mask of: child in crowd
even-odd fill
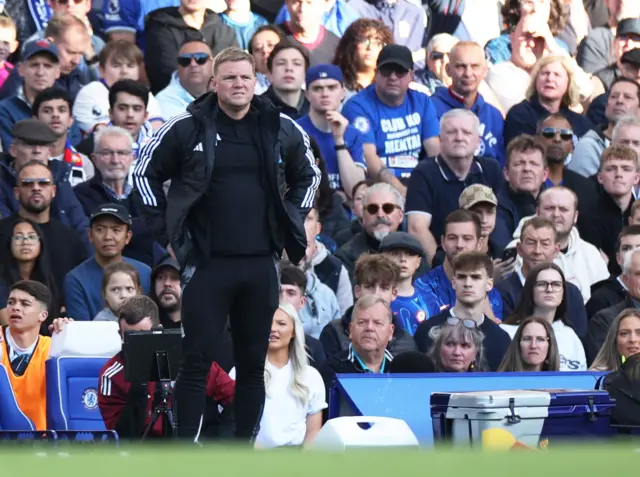
[[[102,293],[105,300],[105,308],[98,313],[93,321],[111,321],[118,322],[118,310],[122,303],[128,298],[142,294],[142,287],[138,273],[135,267],[126,262],[116,262],[105,267],[102,282]]]
[[[414,275],[420,266],[424,253],[423,249],[419,241],[409,234],[404,232],[396,232],[390,234],[382,240],[379,248],[380,252],[387,256],[400,267],[400,277],[397,287],[397,296],[391,303],[391,308],[400,326],[413,336],[419,324],[423,321],[442,312],[436,297],[426,295],[426,293],[413,287]]]
[[[256,14],[251,11],[250,0],[227,0],[227,10],[220,15],[221,20],[235,30],[239,46],[244,50],[248,50],[251,39],[259,27],[268,24],[267,20],[261,16]]]
[[[0,88],[2,86],[14,67],[15,66],[6,60],[15,52],[18,46],[16,27],[11,18],[6,16],[0,16]]]

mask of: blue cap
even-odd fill
[[[333,79],[339,81],[342,85],[344,82],[343,75],[341,69],[337,65],[329,64],[320,64],[309,68],[306,74],[306,83],[307,87],[313,82],[317,80],[324,79]]]
[[[24,50],[22,57],[24,61],[25,61],[37,54],[43,53],[47,53],[52,56],[55,61],[58,62],[58,53],[57,48],[51,41],[44,39],[29,42],[25,45]]]

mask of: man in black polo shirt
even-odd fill
[[[474,320],[485,337],[484,342],[487,359],[491,371],[497,370],[511,342],[509,335],[495,322],[483,313],[487,296],[493,287],[493,263],[490,257],[481,252],[461,252],[453,262],[453,276],[452,283],[456,297],[455,305],[439,314],[423,322],[419,325],[414,337],[419,350],[426,353],[432,344],[432,340],[429,335],[429,331],[434,327],[445,324],[449,317]]]
[[[283,40],[275,46],[267,61],[268,76],[271,84],[267,90],[261,96],[268,99],[275,106],[281,108],[283,113],[295,120],[308,114],[310,106],[302,88],[309,65],[309,55],[305,48],[297,44]]]
[[[205,401],[207,373],[214,359],[214,343],[230,320],[237,374],[235,401],[236,437],[252,442],[258,431],[265,398],[264,367],[273,315],[278,305],[279,285],[275,260],[285,249],[290,260],[298,264],[305,255],[307,246],[303,222],[314,201],[321,176],[310,148],[309,138],[299,126],[264,99],[254,96],[256,81],[254,60],[250,54],[233,47],[222,51],[216,58],[212,83],[215,93],[206,94],[190,105],[187,112],[167,121],[143,150],[134,172],[135,186],[142,199],[147,225],[178,262],[183,273],[182,326],[184,332],[182,362],[175,393],[179,436],[196,442],[200,434]],[[163,187],[167,180],[172,181],[166,198]]]
[[[394,331],[393,314],[388,302],[375,295],[364,295],[355,302],[349,329],[351,342],[347,350],[327,359],[320,369],[328,396],[334,383],[336,374],[347,374],[360,373],[377,374],[389,372],[389,364],[393,358],[387,347],[393,336]]]
[[[560,113],[555,113],[540,121],[537,130],[537,139],[546,147],[546,156],[548,171],[548,175],[543,187],[551,187],[560,185],[570,189],[578,196],[578,219],[577,226],[580,231],[584,222],[590,219],[590,213],[596,204],[597,190],[594,182],[573,171],[565,166],[566,159],[574,151],[573,133],[569,121]]]
[[[413,171],[408,185],[406,206],[409,232],[416,236],[421,243],[427,256],[427,262],[431,263],[443,232],[445,219],[450,212],[457,209],[460,195],[467,186],[478,183],[486,185],[493,189],[496,194],[500,193],[504,187],[504,178],[499,164],[495,159],[475,158],[474,153],[480,143],[479,120],[472,112],[462,109],[454,109],[443,115],[440,122],[440,139],[441,153],[435,160],[421,161]]]
[[[325,0],[285,0],[285,5],[290,16],[290,20],[281,25],[287,36],[287,40],[306,48],[310,54],[311,65],[331,63],[334,57],[336,48],[340,39],[333,33],[325,28],[322,24],[327,6]]]

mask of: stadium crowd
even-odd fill
[[[187,218],[191,233],[207,234],[212,255],[234,255],[251,241],[270,242],[241,220],[265,214],[259,194],[269,183],[256,178],[256,187],[215,187],[262,170],[252,162],[251,138],[272,130],[272,124],[235,121],[220,109],[217,138],[208,137],[205,116],[239,82],[260,97],[254,109],[276,106],[281,113],[280,145],[297,137],[320,180],[313,179],[296,221],[308,244],[298,260],[277,246],[279,298],[258,379],[267,388],[258,427],[234,411],[235,366],[248,367],[241,320],[229,320],[201,359],[207,370],[204,435],[231,436],[235,425],[255,428],[256,448],[311,443],[326,418],[328,392],[337,373],[618,370],[625,358],[640,352],[640,0],[283,0],[156,0],[7,0],[0,21],[0,243],[0,321],[3,325],[1,362],[8,370],[18,404],[40,430],[46,428],[44,367],[53,335],[75,320],[119,322],[120,331],[180,328],[194,313],[220,315],[207,297],[207,284],[190,278],[188,260],[158,223],[159,203],[178,206],[195,182],[174,179],[183,167],[217,150],[211,189],[200,198],[213,217],[206,224]],[[112,357],[100,373],[98,403],[106,426],[126,437],[139,437],[148,420],[155,385],[133,386],[124,379],[124,354]],[[257,270],[243,310],[251,310],[252,295],[265,295]],[[293,187],[287,165],[277,191],[286,198]],[[228,64],[250,64],[246,75],[224,76]],[[188,121],[203,121],[193,134],[177,134],[176,129]],[[188,157],[177,157],[172,140],[185,144]]]

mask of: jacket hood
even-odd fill
[[[454,97],[448,88],[443,86],[436,89],[434,95],[444,103],[454,109],[463,107],[463,104]],[[477,115],[479,115],[478,112],[483,109],[486,103],[482,95],[478,93],[474,105],[469,109]]]
[[[306,293],[308,297],[312,296],[316,291],[318,287],[319,283],[321,283],[316,274],[310,270],[305,273],[307,281]]]
[[[213,110],[217,110],[218,104],[217,93],[211,92],[201,96],[194,101],[187,107],[187,111],[192,114],[192,116],[200,122],[205,122],[205,117],[210,117],[209,113]],[[259,113],[270,110],[273,111],[273,107],[269,100],[254,95],[253,99],[251,101],[251,109],[256,111]]]
[[[185,22],[177,7],[164,7],[166,8],[161,8],[148,14],[147,22],[156,22],[165,27],[184,29],[192,29],[192,27],[188,26]],[[206,26],[210,23],[220,22],[218,15],[214,12],[208,9],[207,9],[201,30],[204,30]]]

